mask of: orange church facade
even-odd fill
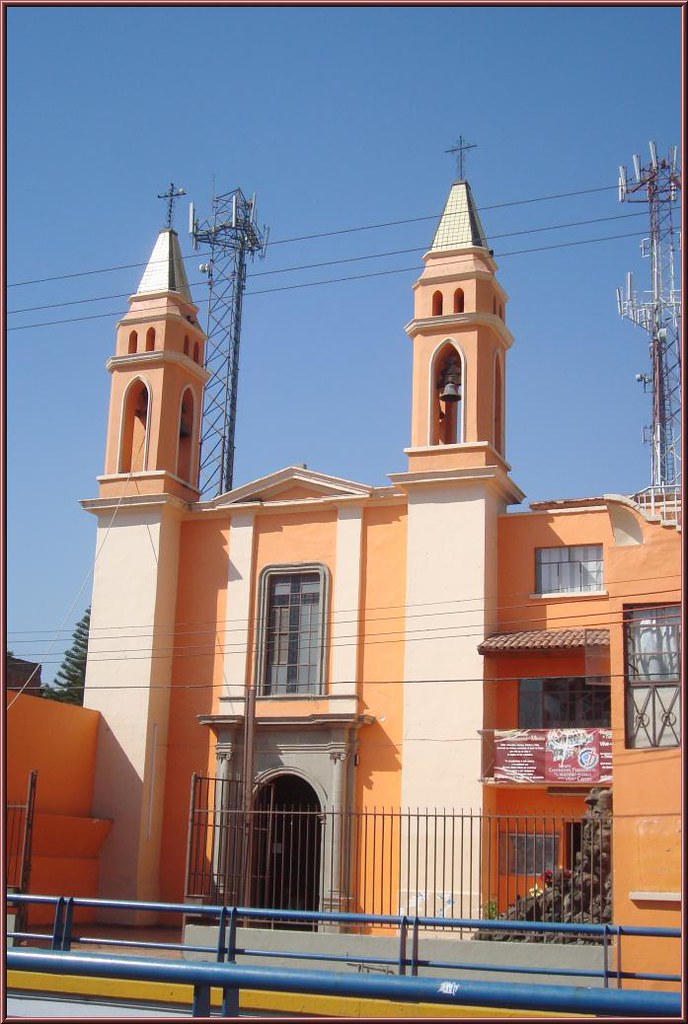
[[[612,791],[614,921],[673,925],[678,922],[680,878],[680,534],[676,520],[649,516],[636,499],[615,495],[539,503],[526,509],[506,459],[505,405],[511,335],[506,322],[506,297],[467,182],[455,182],[414,291],[414,317],[406,327],[413,349],[413,396],[406,472],[390,474],[390,486],[372,487],[293,465],[207,501],[198,492],[205,341],[183,268],[177,235],[165,229],[118,331],[115,354],[108,364],[112,385],[105,468],[98,497],[82,502],[99,523],[85,705],[102,715],[92,813],[113,823],[100,855],[100,893],[110,898],[180,901],[188,891],[189,794],[193,774],[231,784],[254,806],[302,804],[332,817],[333,828],[316,855],[330,864],[317,897],[318,906],[367,909],[363,839],[341,829],[374,809],[464,809],[485,821],[535,818],[557,821],[545,859],[555,867],[573,868],[576,832],[591,788]],[[506,909],[518,882],[498,877],[515,873],[497,857],[479,884],[442,882],[452,904],[478,916],[488,895]],[[408,908],[417,885],[395,853],[390,881],[391,913]],[[358,866],[344,877],[338,853],[345,845]],[[212,874],[219,854],[210,841],[205,853]]]

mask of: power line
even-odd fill
[[[263,645],[257,640],[248,645],[242,642],[232,643],[221,639],[219,631],[215,629],[207,632],[208,637],[214,637],[211,650],[208,643],[180,647],[179,640],[184,640],[185,634],[165,634],[168,638],[168,646],[157,648],[155,652],[144,647],[131,647],[95,652],[92,646],[89,660],[93,663],[132,661],[145,661],[173,657],[177,662],[189,658],[202,658],[240,654],[255,656]],[[327,642],[326,647],[331,650],[359,645],[363,647],[393,643],[408,643],[476,638],[485,639],[485,632],[482,623],[469,622],[460,625],[438,626],[429,625],[412,630],[403,629],[374,632],[344,634]],[[577,615],[575,624],[561,628],[580,629],[599,629],[623,624],[623,610],[617,614],[604,609],[597,613],[593,612],[586,615]],[[633,603],[663,594],[665,590],[642,592],[631,596]],[[571,613],[548,617],[548,624],[559,619],[570,623]],[[537,631],[546,628],[529,623],[527,631]],[[58,664],[58,661],[45,660],[42,664]],[[585,657],[585,647],[575,651]],[[582,620],[596,619],[591,623],[581,625]],[[118,657],[100,657],[114,654]],[[433,635],[414,636],[418,633]],[[142,636],[130,639],[147,639]],[[502,631],[505,624],[502,620]]]
[[[431,617],[435,619],[442,616],[471,615],[482,613],[488,603],[492,611],[510,613],[509,617],[500,616],[499,629],[504,632],[506,626],[528,622],[521,617],[512,617],[512,613],[540,611],[537,603],[512,603],[506,599],[516,597],[527,597],[526,592],[503,595],[504,603],[494,604],[489,597],[463,598],[412,605],[371,606],[367,612],[392,612],[374,617],[369,615],[361,616],[356,608],[341,609],[341,615],[352,615],[350,619],[331,616],[331,624],[339,626],[356,623],[366,627],[374,624]],[[154,634],[149,626],[136,627],[132,622],[119,627],[107,626],[91,628],[91,638],[100,642],[107,640],[145,640],[154,637],[170,637],[185,641],[198,636],[207,636],[221,632],[227,634],[255,630],[259,617],[253,614],[247,618],[231,618],[223,620],[208,619],[187,623],[176,623],[172,630],[157,630]],[[643,578],[642,582],[634,578],[613,581],[613,586],[618,587],[641,582],[645,587],[665,581],[661,589],[637,591],[630,596],[635,605],[640,597],[657,596],[680,585],[681,573]],[[53,637],[54,630],[37,631],[15,631],[7,636],[11,644],[41,643],[39,633],[44,632]],[[608,615],[608,609],[593,610],[576,615],[576,629],[581,621]],[[570,612],[548,617],[548,622],[571,620]],[[476,608],[450,608],[445,611],[436,611],[438,607],[453,605],[477,604]],[[529,622],[521,631],[536,630],[546,628]],[[115,632],[103,635],[98,630],[140,630],[136,632]],[[568,595],[571,600],[580,601],[581,593],[573,592]],[[596,599],[592,591],[589,596],[584,593],[583,599]],[[426,608],[433,610],[412,612],[408,609]],[[468,622],[463,627],[472,627],[480,624]],[[193,630],[185,631],[184,626],[193,626]],[[30,638],[21,639],[25,634]]]
[[[247,296],[263,295],[276,292],[292,290],[365,279],[402,273],[418,272],[418,265],[345,277],[293,284],[246,292]],[[495,258],[501,259],[512,256],[535,253],[632,237],[638,237],[638,231],[615,235],[538,247],[495,254]],[[7,331],[26,330],[104,318],[121,317],[121,310],[25,325],[8,326]],[[199,305],[207,301],[201,300]]]
[[[270,247],[334,236],[378,229],[424,221],[437,220],[441,213],[348,228],[338,229],[301,236],[270,241]],[[603,186],[568,192],[497,203],[477,208],[480,212],[539,202],[572,197],[617,189],[617,184],[609,186]],[[134,263],[34,279],[7,284],[8,288],[51,282],[71,278],[145,267],[147,262]],[[197,253],[182,258],[186,260],[197,258]]]
[[[515,683],[518,678],[512,673],[502,676],[450,677],[419,679],[390,678],[386,679],[337,680],[338,685],[352,687],[359,691],[363,688],[378,686],[394,686],[444,684]],[[182,682],[174,681],[159,683],[118,683],[110,686],[98,684],[98,691],[113,690],[166,690],[170,691],[185,690],[207,690],[212,691],[228,688],[228,683],[209,680],[198,682]],[[625,673],[590,673],[580,672],[572,676],[568,673],[564,676],[547,676],[551,678],[613,679],[625,679]],[[326,688],[322,691],[305,694],[281,694],[282,697],[307,698],[314,700],[328,699],[329,694]],[[134,658],[129,661],[144,660]],[[102,659],[112,661],[116,659]]]
[[[298,272],[304,270],[385,258],[393,256],[426,252],[426,246],[422,246],[322,261],[263,271],[257,271],[246,275],[248,279],[287,273]],[[573,227],[586,226],[616,220],[643,217],[644,212],[639,212],[564,223],[492,235],[490,240],[541,233],[547,231],[560,230]],[[114,293],[81,299],[70,300],[20,308],[7,311],[7,315],[17,315],[42,310],[129,297],[130,291],[120,293]],[[191,287],[199,287],[205,285],[205,280],[191,282]]]

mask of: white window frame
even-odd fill
[[[256,693],[259,698],[290,699],[309,698],[325,694],[325,673],[328,632],[327,627],[327,610],[329,606],[330,574],[326,566],[319,563],[294,563],[267,566],[262,571],[260,579],[256,669],[255,674]],[[319,649],[317,665],[317,680],[308,690],[291,692],[283,691],[270,692],[266,689],[267,651],[269,632],[269,604],[271,584],[276,577],[311,574],[318,573],[320,583],[319,618],[317,641]]]
[[[563,546],[535,548],[535,595],[604,593],[604,552],[602,544],[589,544],[585,545]],[[585,585],[584,574],[589,573],[592,577],[589,585]],[[543,553],[560,556],[542,560]]]

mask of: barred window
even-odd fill
[[[626,707],[627,747],[650,748],[681,745],[680,724],[681,716],[680,677],[681,637],[679,605],[625,608]]]
[[[593,592],[603,590],[603,559],[602,544],[565,547],[545,548],[536,549],[536,594],[557,593]]]
[[[559,858],[559,834],[529,833],[501,833],[500,838],[500,874],[541,875],[547,870],[554,870],[557,866]]]
[[[295,567],[266,570],[262,579],[259,649],[259,691],[262,696],[321,693],[323,680],[324,638],[324,604],[326,577],[323,567],[309,567],[307,571],[295,571]]]

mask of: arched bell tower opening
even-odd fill
[[[274,776],[260,786],[255,794],[253,808],[253,834],[251,906],[295,910],[319,910],[321,885],[322,809],[317,794],[311,785],[298,775],[285,773]]]
[[[142,472],[146,469],[148,451],[150,402],[148,386],[141,379],[136,378],[126,391],[123,407],[120,449],[119,472],[124,473]]]
[[[177,464],[177,476],[183,480],[192,482],[193,462],[193,441],[195,421],[195,403],[192,389],[188,386],[184,391],[181,402],[180,410]]]
[[[459,350],[452,343],[447,342],[436,355],[433,365],[431,407],[431,418],[430,441],[431,445],[447,445],[460,443],[463,439],[464,360]]]

